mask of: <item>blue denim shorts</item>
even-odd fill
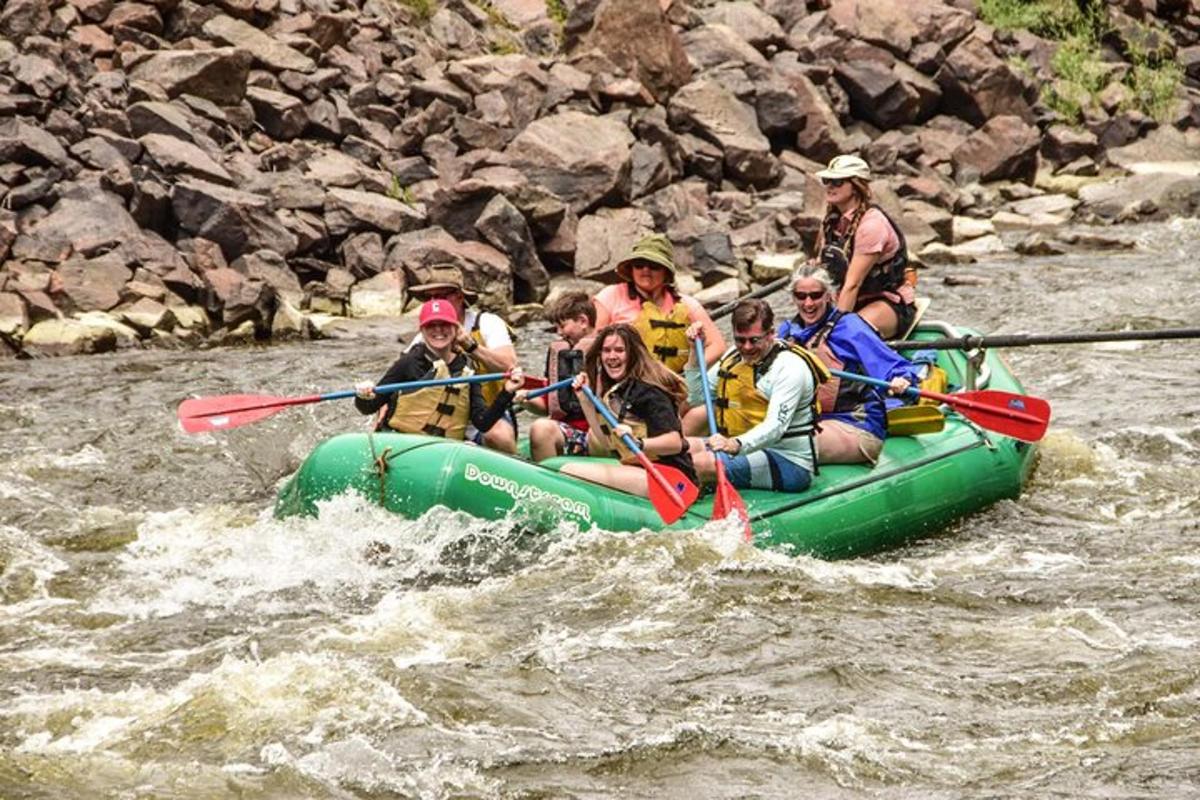
[[[805,490],[811,483],[813,474],[770,449],[765,449],[745,455],[733,455],[723,452],[715,453],[725,465],[727,475],[731,483],[738,488],[768,489],[787,492],[799,492]]]

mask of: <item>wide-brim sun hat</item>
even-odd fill
[[[673,282],[676,269],[673,259],[673,245],[665,235],[659,234],[651,234],[641,238],[626,256],[619,261],[615,270],[623,281],[632,281],[630,267],[635,262],[642,261],[652,263],[665,268],[670,274],[668,282]]]
[[[825,169],[819,171],[814,175],[819,179],[841,179],[858,178],[864,180],[870,180],[870,166],[861,158],[854,155],[839,155],[831,160]]]
[[[424,302],[420,309],[419,316],[419,326],[423,328],[431,323],[440,322],[458,325],[459,321],[458,316],[453,304],[445,300],[435,299]]]
[[[424,301],[429,293],[440,290],[454,289],[460,291],[468,303],[474,302],[478,297],[478,293],[466,287],[461,269],[453,264],[442,264],[415,269],[414,274],[422,283],[408,286],[408,295]]]

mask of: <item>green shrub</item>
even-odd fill
[[[1051,61],[1052,79],[1042,88],[1042,101],[1069,122],[1079,123],[1088,107],[1096,103],[1096,96],[1107,84],[1113,72],[1112,66],[1104,62],[1100,42],[1111,31],[1104,0],[1091,0],[1082,7],[1074,0],[980,0],[980,16],[986,22],[1002,30],[1023,29],[1060,43]],[[1131,93],[1130,107],[1162,121],[1173,111],[1176,92],[1184,76],[1181,68],[1172,60],[1140,50],[1135,41],[1150,40],[1150,36],[1126,37],[1131,66],[1122,81]]]

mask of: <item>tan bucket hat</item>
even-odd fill
[[[633,247],[629,254],[624,257],[616,266],[616,273],[625,281],[631,281],[630,266],[635,261],[646,261],[666,268],[670,274],[669,283],[674,280],[676,269],[673,259],[673,245],[665,235],[659,234],[650,234],[640,239]]]
[[[414,279],[421,282],[408,287],[409,294],[418,299],[426,300],[429,293],[437,290],[456,289],[462,292],[466,301],[471,304],[478,298],[478,294],[465,286],[464,277],[461,269],[453,264],[437,264],[431,266],[417,268],[413,270]]]
[[[839,155],[831,160],[825,169],[817,172],[815,176],[819,179],[836,179],[859,178],[863,180],[870,180],[870,169],[868,164],[860,157],[853,155]]]

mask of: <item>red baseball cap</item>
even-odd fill
[[[419,322],[420,328],[435,322],[443,322],[453,324],[459,324],[457,312],[451,303],[443,299],[435,299],[423,302],[419,314]]]

